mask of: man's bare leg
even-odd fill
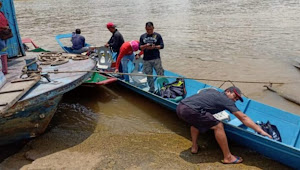
[[[229,149],[227,138],[225,133],[223,123],[220,122],[220,123],[210,129],[213,129],[214,131],[215,137],[223,153],[224,158],[223,162],[226,163],[231,163],[237,160],[237,157],[231,154],[230,150]],[[236,163],[242,162],[243,160],[241,157],[240,160]]]
[[[193,126],[191,126],[191,129],[190,127],[192,142],[191,153],[197,153],[198,151],[198,146],[197,141],[199,134],[199,130]]]

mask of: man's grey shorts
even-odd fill
[[[193,126],[199,130],[201,134],[207,131],[214,126],[221,122],[220,121],[214,118],[212,114],[208,112],[205,111],[199,112],[187,106],[182,103],[179,103],[176,110],[178,117],[180,118],[192,126]]]

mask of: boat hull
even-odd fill
[[[36,104],[29,104],[29,101],[27,100],[17,103],[15,107],[21,107],[26,106],[25,110],[23,109],[16,112],[12,115],[5,117],[0,118],[0,145],[3,145],[15,142],[32,138],[41,135],[46,129],[57,109],[57,106],[63,95],[58,95],[43,102]]]
[[[117,81],[118,79],[114,77],[106,76],[99,73],[95,72],[88,80],[83,83],[84,86],[97,86],[106,85]]]
[[[249,133],[249,132],[230,125],[231,124],[224,123],[224,127],[228,138],[242,145],[252,149],[265,156],[282,163],[293,168],[298,169],[300,168],[300,153],[299,149],[294,148],[273,140],[269,140],[263,137]]]

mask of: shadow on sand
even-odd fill
[[[107,90],[104,88],[93,88],[92,94],[89,88],[79,87],[65,94],[64,95],[62,101],[59,103],[58,108],[47,129],[44,134],[36,138],[29,141],[25,141],[0,147],[0,160],[1,164],[5,163],[5,159],[9,157],[13,157],[21,154],[24,158],[15,158],[19,162],[13,165],[13,169],[18,169],[28,164],[37,159],[66,149],[77,145],[81,143],[87,139],[93,132],[99,118],[99,114],[95,113],[89,108],[85,106],[87,101],[91,107],[98,107],[92,105],[97,103],[89,101],[100,101],[104,103],[109,101],[116,97],[109,89]],[[11,166],[11,162],[7,163]]]

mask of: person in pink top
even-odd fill
[[[116,63],[116,68],[115,72],[119,72],[119,68],[121,62],[122,66],[123,73],[128,73],[128,64],[129,60],[132,61],[133,61],[134,57],[134,52],[139,50],[139,41],[137,40],[131,40],[133,41],[128,41],[123,43],[120,49],[119,55],[118,55]],[[122,76],[124,77],[125,81],[129,82],[129,76],[127,75]],[[142,50],[138,55],[140,55],[139,56],[143,54]]]
[[[0,12],[0,31],[6,29],[10,28],[9,27],[8,21],[7,20],[3,12]],[[0,39],[0,51],[6,47],[6,40],[4,40]],[[2,2],[0,2],[0,10],[2,7]]]

